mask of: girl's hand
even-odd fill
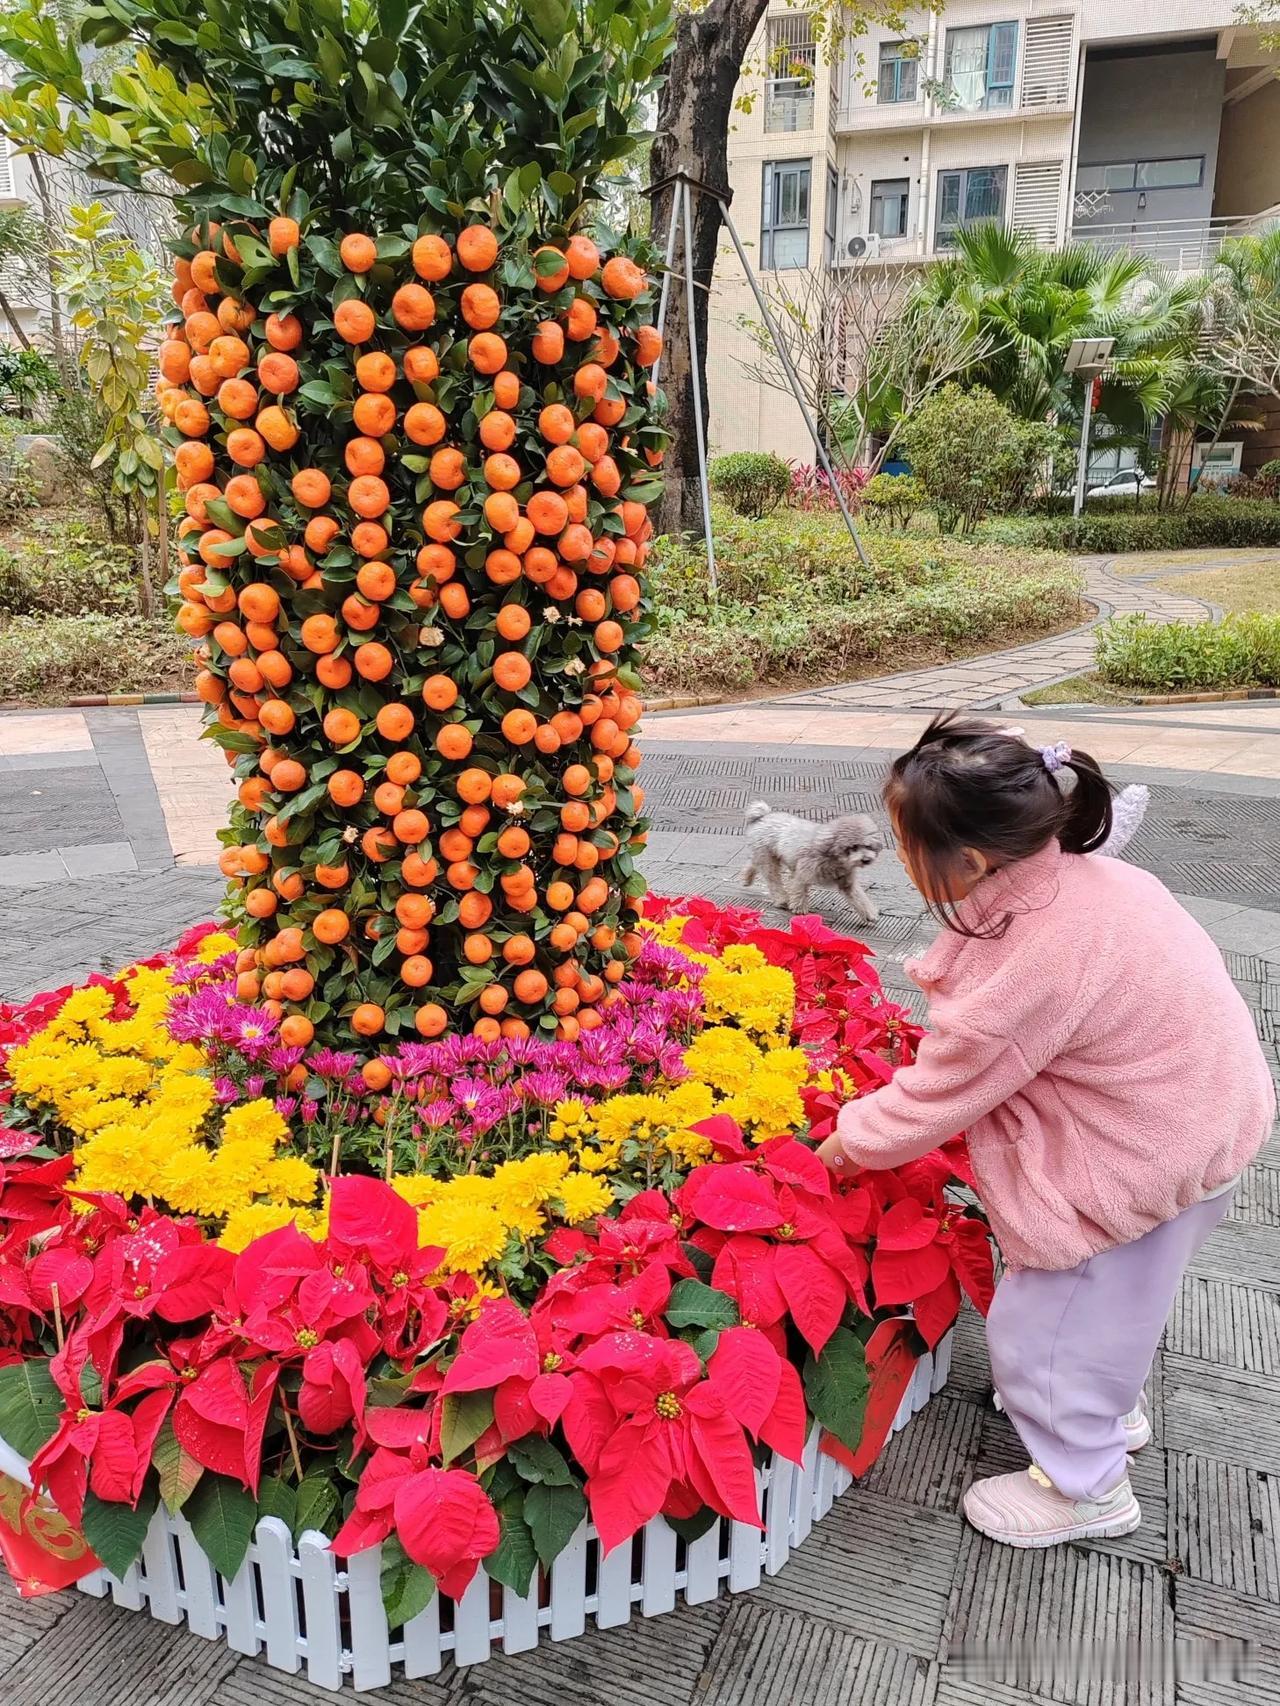
[[[852,1170],[852,1165],[841,1143],[838,1133],[834,1132],[817,1147],[816,1154],[826,1167],[838,1176],[849,1174]]]

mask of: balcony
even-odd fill
[[[765,89],[764,128],[767,134],[778,134],[813,131],[815,123],[815,92],[812,83],[793,78],[771,80]]]
[[[1249,217],[1187,219],[1145,223],[1132,222],[1113,224],[1077,220],[1072,227],[1072,241],[1087,242],[1103,250],[1140,255],[1179,275],[1203,271],[1214,262],[1225,240],[1260,231],[1280,218],[1280,208],[1273,208]]]

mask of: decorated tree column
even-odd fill
[[[91,9],[90,41],[146,40],[133,69],[96,94],[81,137],[101,171],[152,185],[159,169],[181,183],[173,317],[159,351],[159,388],[182,506],[178,622],[195,641],[210,734],[234,763],[238,794],[221,859],[242,944],[240,994],[275,1011],[287,1044],[336,1043],[376,1053],[386,1039],[457,1030],[570,1037],[595,1024],[627,962],[643,795],[635,783],[645,565],[664,437],[648,372],[660,350],[649,256],[639,240],[595,237],[600,173],[635,142],[629,124],[667,49],[666,10],[543,0],[520,15],[455,0],[432,6],[149,4]]]

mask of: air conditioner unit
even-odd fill
[[[863,236],[856,236],[848,240],[845,253],[850,260],[874,260],[879,258],[881,238],[877,232]]]

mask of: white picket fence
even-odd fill
[[[231,1581],[217,1573],[183,1517],[156,1511],[140,1557],[121,1581],[101,1569],[80,1581],[81,1591],[189,1629],[291,1674],[304,1670],[311,1683],[336,1691],[349,1676],[358,1691],[389,1684],[396,1666],[410,1679],[437,1673],[448,1655],[461,1667],[534,1648],[545,1629],[556,1642],[583,1634],[590,1616],[601,1629],[626,1624],[637,1610],[646,1618],[674,1610],[680,1595],[691,1605],[752,1588],[781,1569],[852,1481],[848,1471],[820,1452],[815,1428],[799,1467],[772,1454],[757,1476],[765,1529],[721,1519],[699,1539],[687,1545],[659,1516],[632,1540],[602,1557],[595,1531],[586,1521],[547,1572],[538,1572],[527,1596],[490,1581],[481,1567],[463,1597],[455,1602],[437,1593],[424,1611],[394,1632],[387,1625],[380,1589],[380,1547],[338,1562],[321,1533],[304,1533],[296,1544],[279,1518],[262,1518],[240,1571]],[[899,1432],[946,1382],[951,1362],[951,1334],[921,1360],[893,1423]],[[0,1444],[0,1468],[14,1455]]]

